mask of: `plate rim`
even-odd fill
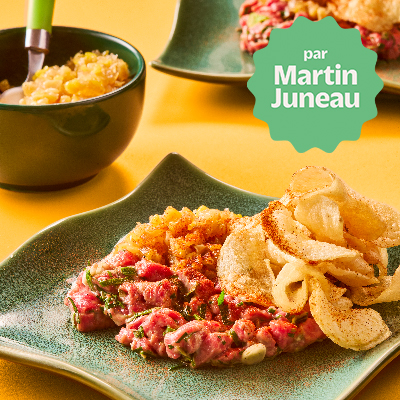
[[[41,354],[31,353],[18,348],[20,345],[14,342],[8,346],[3,343],[8,343],[0,335],[0,357],[5,360],[16,363],[36,368],[60,375],[77,381],[107,396],[117,400],[147,400],[135,392],[135,397],[132,396],[117,388],[83,369],[52,357],[46,354]]]

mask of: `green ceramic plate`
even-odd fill
[[[244,0],[215,0],[211,1],[187,0],[179,0],[177,4],[175,19],[169,40],[163,52],[157,59],[150,62],[151,66],[161,71],[174,75],[186,78],[217,83],[246,83],[253,74],[255,69],[252,56],[241,51],[239,47],[239,23],[238,10]],[[400,93],[400,61],[379,61],[377,65],[377,73],[384,80],[385,90]]]
[[[226,369],[206,368],[193,371],[184,369],[169,371],[174,362],[162,359],[145,361],[113,339],[118,329],[83,334],[76,331],[71,325],[69,311],[62,303],[73,277],[91,261],[95,261],[110,252],[116,242],[132,228],[137,221],[146,222],[149,215],[162,212],[167,206],[196,208],[203,204],[216,208],[229,207],[232,211],[246,215],[257,213],[267,205],[271,198],[243,191],[218,181],[201,171],[177,154],[169,154],[155,169],[130,195],[108,206],[62,220],[41,231],[16,251],[0,265],[0,356],[6,359],[54,371],[85,383],[115,399],[180,400],[191,398],[196,400],[267,399],[348,399],[400,351],[400,304],[393,303],[377,308],[391,328],[394,336],[372,350],[365,352],[356,352],[340,348],[328,340],[312,345],[303,352],[281,355],[275,359],[251,367],[239,366]],[[398,263],[400,253],[396,248],[390,255],[391,265]]]

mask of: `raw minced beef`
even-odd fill
[[[226,366],[242,362],[242,353],[252,345],[261,344],[265,347],[265,356],[270,359],[282,352],[293,352],[303,349],[311,343],[324,339],[324,335],[306,308],[296,315],[290,315],[274,306],[266,307],[244,302],[221,291],[216,272],[219,251],[227,236],[246,219],[227,210],[221,211],[201,207],[194,212],[186,208],[178,211],[169,206],[164,214],[152,216],[148,224],[139,224],[118,244],[110,255],[86,268],[79,276],[64,301],[71,309],[74,324],[79,331],[86,332],[117,325],[121,327],[116,339],[143,357],[166,357],[177,360],[193,368],[208,364]]]

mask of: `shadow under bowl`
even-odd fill
[[[116,54],[128,64],[131,80],[124,86],[110,93],[90,99],[72,103],[35,106],[0,104],[0,188],[23,191],[41,191],[62,189],[78,185],[91,179],[101,170],[108,166],[126,149],[134,134],[141,118],[144,100],[146,67],[144,59],[137,49],[121,39],[102,33],[85,29],[54,26],[52,34],[49,53],[46,57],[44,65],[63,65],[79,51],[106,50]],[[2,59],[0,66],[0,81],[7,78],[12,86],[20,86],[27,74],[28,61],[27,52],[24,47],[25,28],[14,28],[0,31],[0,52]]]

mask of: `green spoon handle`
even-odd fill
[[[54,7],[55,0],[29,0],[28,12],[27,25],[27,29],[41,29],[45,30],[51,34],[52,28],[52,22]]]

